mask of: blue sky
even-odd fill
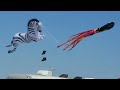
[[[0,39],[0,78],[6,78],[8,74],[19,73],[27,73],[36,74],[36,72],[40,69],[48,69],[51,67],[55,68],[53,74],[57,76],[63,73],[67,74],[71,77],[80,76],[84,78],[86,77],[90,77],[102,79],[106,79],[110,78],[112,79],[119,78],[120,76],[120,36],[119,32],[120,28],[120,11],[0,11],[0,30],[1,28]],[[40,20],[43,24],[43,32],[46,36],[44,39],[38,42],[34,42],[27,44],[20,44],[15,53],[9,54],[7,53],[10,48],[4,46],[9,45],[14,34],[18,32],[26,32],[27,30],[27,23],[30,18],[36,18]],[[115,22],[115,26],[110,30],[108,31],[99,33],[84,39],[72,50],[70,51],[65,51],[61,50],[65,47],[57,48],[57,46],[65,41],[72,35],[86,30],[93,29],[97,28],[111,21]],[[48,52],[45,55],[47,59],[47,61],[43,62],[41,62],[42,56],[41,54],[44,49]],[[54,40],[56,39],[59,43],[58,43]]]

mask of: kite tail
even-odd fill
[[[81,40],[80,40],[74,44],[73,45],[68,51],[72,50]]]
[[[73,45],[72,43],[68,45],[62,50],[65,50],[69,47]]]
[[[58,46],[56,47],[58,48],[67,43],[72,41],[72,40],[76,39],[77,35],[77,33],[74,37],[72,36],[69,40]]]
[[[69,52],[74,46],[76,42],[76,40],[75,40],[68,45],[63,50],[66,50],[67,48],[71,47],[69,50]],[[72,47],[71,46],[72,46]]]
[[[56,47],[58,48],[67,43],[64,43],[58,46]]]
[[[67,40],[69,41],[65,42],[62,44],[56,47],[58,48],[68,43],[69,42],[71,41]]]
[[[71,47],[68,51],[72,50],[85,37],[80,38],[76,37],[76,40],[75,40],[65,47],[63,50],[66,50],[68,48]],[[71,46],[72,46],[72,47]]]
[[[79,37],[79,36],[75,38],[75,40],[68,45],[67,44],[67,48],[66,46],[63,50],[65,50],[71,46],[72,46],[68,51],[72,50],[81,40],[85,38],[86,37]]]
[[[81,33],[76,34],[69,37],[75,37],[79,35],[81,35]]]

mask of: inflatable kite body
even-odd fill
[[[66,48],[72,47],[68,50],[70,50],[76,46],[81,40],[87,37],[95,34],[101,32],[108,30],[110,30],[112,28],[114,28],[112,27],[116,24],[113,22],[109,22],[111,23],[108,23],[103,26],[99,28],[85,31],[81,33],[76,34],[70,37],[71,38],[62,44],[56,47],[58,48],[64,45],[66,45],[66,47],[62,50],[68,49]]]
[[[38,41],[43,39],[45,36],[45,35],[40,32],[42,32],[41,27],[41,22],[39,20],[35,19],[32,19],[28,21],[28,26],[27,24],[28,28],[28,29],[26,33],[16,33],[12,39],[11,44],[5,47],[8,47],[13,46],[14,48],[13,49],[8,51],[8,53],[10,53],[14,52],[20,43],[25,43],[38,42]]]

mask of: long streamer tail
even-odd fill
[[[73,38],[73,35],[70,39],[58,46],[56,47],[58,48],[65,44],[66,44],[74,40],[75,40],[78,35],[77,33]]]

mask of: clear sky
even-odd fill
[[[120,76],[120,21],[120,11],[0,11],[0,27],[1,31],[0,36],[0,78],[6,78],[9,74],[18,73],[25,73],[36,74],[36,72],[40,69],[50,69],[50,67],[56,68],[55,69],[53,73],[53,74],[57,76],[58,74],[58,76],[63,73],[67,74],[71,77],[80,76],[84,78],[87,77],[91,77],[101,79],[101,78],[105,79],[112,78],[110,79],[119,78]],[[43,24],[43,32],[46,36],[44,39],[38,42],[34,42],[27,44],[21,44],[14,53],[10,54],[7,53],[9,49],[13,49],[4,46],[9,45],[14,34],[18,32],[26,32],[27,30],[27,23],[30,18],[36,18],[40,20]],[[58,48],[57,49],[57,45],[58,45],[69,39],[69,37],[75,34],[86,30],[93,29],[97,28],[111,21],[115,22],[115,25],[111,30],[99,33],[84,39],[74,48],[70,51],[63,51],[64,47]],[[41,60],[43,56],[41,54],[44,49],[48,52],[44,55],[47,59],[45,62],[41,62]],[[56,39],[59,43],[58,43],[54,40]]]

